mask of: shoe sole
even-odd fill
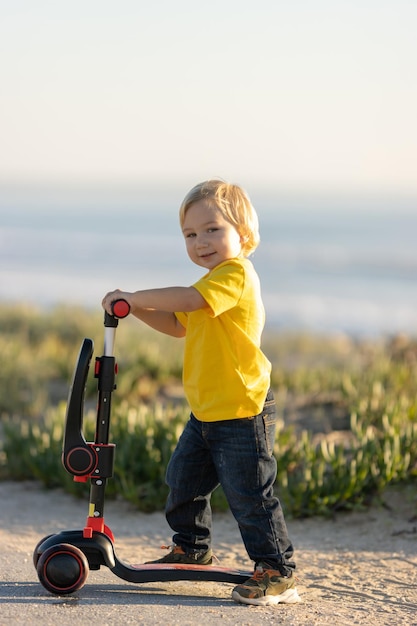
[[[262,606],[267,606],[276,605],[280,603],[287,604],[292,604],[301,602],[301,599],[296,589],[292,588],[293,589],[288,589],[281,594],[277,595],[269,595],[259,598],[248,598],[241,596],[235,589],[232,593],[232,599],[239,603]]]

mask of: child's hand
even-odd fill
[[[112,303],[116,301],[121,299],[126,301],[131,307],[131,298],[132,294],[128,292],[124,292],[118,289],[106,294],[102,301],[102,307],[111,315],[113,314],[112,309]]]

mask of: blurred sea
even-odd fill
[[[402,332],[417,335],[417,202],[404,198],[307,196],[263,191],[250,194],[260,219],[261,243],[252,260],[261,278],[268,328],[282,330],[287,329],[369,336]],[[59,303],[78,304],[99,309],[103,294],[117,287],[128,290],[160,286],[190,284],[201,275],[202,269],[192,265],[186,254],[177,218],[178,208],[185,191],[153,188],[122,189],[18,188],[8,186],[0,188],[0,302],[20,301],[48,307]]]

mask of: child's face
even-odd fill
[[[226,219],[218,208],[212,206],[205,200],[201,200],[191,205],[186,212],[182,228],[186,243],[187,252],[191,260],[196,264],[207,269],[212,269],[225,260],[238,257],[242,251],[241,236],[233,225]]]

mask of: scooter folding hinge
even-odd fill
[[[93,472],[90,475],[91,478],[110,478],[113,476],[114,460],[115,444],[89,444],[94,450],[97,456],[97,465]]]
[[[114,535],[110,528],[105,524],[103,517],[94,517],[88,516],[86,520],[86,525],[83,530],[83,537],[89,539],[93,537],[94,532],[99,532],[106,535],[113,543],[115,539]]]
[[[88,442],[81,446],[75,446],[64,453],[62,459],[65,469],[74,476],[74,481],[79,482],[86,482],[91,478],[111,478],[113,474],[115,444],[99,444]]]
[[[83,537],[91,539],[93,536],[93,532],[99,532],[103,533],[105,525],[103,517],[87,517],[86,524],[83,530]]]

